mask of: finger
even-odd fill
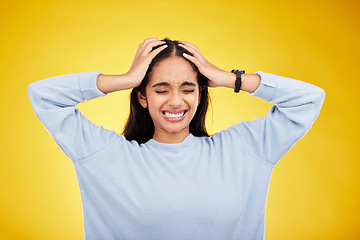
[[[150,53],[153,48],[153,47],[164,44],[165,43],[167,42],[159,40],[158,40],[154,40],[152,41],[148,41],[150,42],[146,43],[146,45],[144,49],[144,51],[146,54]]]
[[[143,43],[140,43],[138,48],[140,52],[143,52],[146,48],[148,44],[148,43],[156,41],[160,41],[159,39],[155,38],[148,38],[144,40]]]
[[[200,51],[195,45],[185,42],[180,42],[180,44],[177,44],[180,46],[186,49],[192,53],[194,54],[197,53],[198,55],[202,55]]]
[[[157,38],[148,38],[144,40],[143,43],[147,43],[147,42],[155,40],[160,40]]]
[[[197,48],[198,47],[190,43],[184,42],[180,42],[183,46],[188,47],[192,49],[193,49],[200,54],[201,54],[201,51]]]
[[[181,54],[186,58],[193,62],[199,69],[201,63],[199,61],[197,58],[185,53]]]
[[[204,61],[205,58],[203,56],[199,50],[195,49],[191,46],[190,45],[186,45],[186,46],[181,44],[177,44],[180,46],[184,48],[194,55],[194,57],[198,58],[199,60]]]
[[[167,47],[168,47],[168,45],[165,45],[161,46],[156,49],[149,54],[149,55],[151,58],[152,59],[159,53],[164,49]]]

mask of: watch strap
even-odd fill
[[[243,74],[246,72],[243,70],[242,70],[235,69],[231,70],[231,72],[236,74],[236,78],[234,91],[235,93],[239,93],[242,83],[241,78],[241,74]]]

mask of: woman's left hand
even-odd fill
[[[194,56],[189,55],[185,53],[183,55],[184,57],[194,63],[198,68],[201,73],[202,74],[209,79],[208,83],[210,87],[217,87],[221,86],[228,87],[232,87],[235,83],[236,75],[230,72],[225,71],[217,67],[212,64],[206,59],[203,56],[200,51],[195,45],[185,42],[180,42],[183,44],[177,44],[180,46],[184,48],[194,55]]]

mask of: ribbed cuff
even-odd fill
[[[96,72],[83,72],[79,74],[79,80],[80,90],[82,93],[85,100],[90,100],[95,98],[100,97],[107,95],[99,90],[96,83],[97,81],[97,77],[100,73],[101,75],[103,73],[99,71],[94,71]]]
[[[265,73],[261,71],[256,72],[254,73],[257,74],[261,77],[261,81],[259,87],[252,93],[248,93],[252,96],[257,97],[265,101],[270,102],[273,96],[277,85],[277,81],[276,77],[277,77],[275,74]]]

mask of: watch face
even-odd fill
[[[230,71],[233,73],[240,72],[242,74],[246,73],[245,72],[244,70],[239,70],[235,69]]]

